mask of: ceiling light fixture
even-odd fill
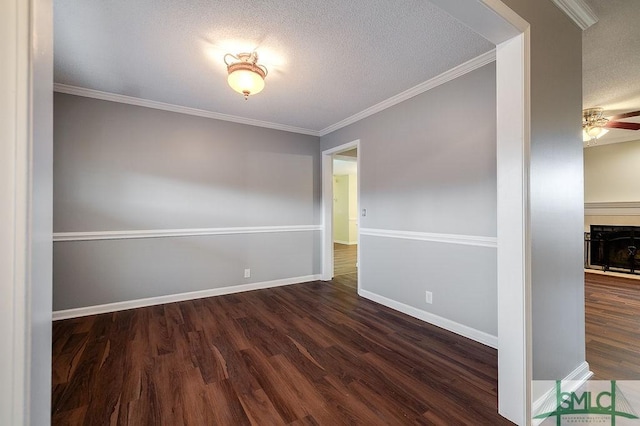
[[[587,142],[587,146],[594,142],[608,132],[608,129],[603,127],[608,123],[608,119],[604,117],[602,108],[592,108],[583,110],[583,120],[582,124],[583,130],[583,142]]]
[[[256,51],[249,53],[241,53],[237,55],[227,54],[224,57],[224,61],[227,66],[228,74],[228,83],[232,89],[244,96],[246,101],[250,95],[258,94],[265,86],[264,80],[267,75],[268,71],[266,67],[257,63],[258,59]],[[232,58],[229,63],[228,58]]]

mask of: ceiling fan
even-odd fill
[[[617,121],[619,120],[632,117],[640,116],[640,110],[605,117],[603,108],[590,108],[583,110],[583,141],[589,145],[605,134],[611,129],[636,130],[640,130],[640,123]]]

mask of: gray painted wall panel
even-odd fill
[[[360,138],[360,208],[367,208],[367,217],[361,217],[360,229],[366,228],[496,237],[496,86],[495,67],[492,63],[424,93],[321,138],[322,151]],[[363,236],[361,240],[361,288],[488,333],[495,335],[497,328],[497,288],[495,248]],[[434,291],[434,305],[425,304],[425,289]]]
[[[31,213],[30,224],[30,277],[31,287],[28,292],[26,311],[30,317],[29,368],[28,377],[30,382],[28,393],[29,425],[45,425],[49,423],[51,412],[51,347],[52,340],[51,317],[52,295],[52,221],[53,175],[53,146],[52,142],[53,130],[53,13],[52,2],[45,0],[35,0],[30,3],[32,33],[31,38],[32,49],[30,53],[32,87],[32,109],[31,113],[32,127],[31,168],[32,178],[30,192]]]
[[[495,64],[492,63],[447,83],[321,138],[322,151],[357,139],[361,140],[360,165],[361,191],[360,206],[367,209],[367,217],[361,219],[361,228],[372,228],[489,236],[496,236],[496,161]]]
[[[480,331],[497,336],[497,277],[496,272],[497,253],[495,248],[468,246],[435,242],[376,237],[363,235],[361,239],[362,272],[360,277],[362,288],[377,294],[440,316],[459,323],[471,326]],[[427,304],[425,298],[425,290],[433,293],[433,304]],[[478,315],[478,306],[482,306],[483,315]]]
[[[56,243],[54,249],[54,309],[59,310],[195,291],[318,274],[318,265],[314,258],[319,231],[181,237],[141,239],[64,242]],[[251,278],[243,278],[244,268],[251,268]]]
[[[562,379],[585,360],[583,237],[584,210],[583,197],[583,147],[581,139],[582,77],[582,34],[579,28],[550,1],[505,0],[506,4],[531,24],[531,146],[530,199],[532,250],[533,378],[539,380]]]
[[[54,231],[58,232],[282,225],[306,225],[319,223],[320,184],[317,178],[319,170],[318,137],[309,136],[134,106],[55,93],[55,142]]]
[[[55,93],[54,170],[54,232],[80,232],[269,226],[316,225],[320,223],[320,177],[319,138],[146,108]],[[320,242],[319,231],[246,235],[227,235],[108,241],[61,242],[54,244],[54,310],[66,309],[250,283],[318,274],[320,269]],[[252,268],[251,279],[243,279],[243,268]]]

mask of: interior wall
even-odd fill
[[[342,175],[340,176],[334,175],[333,180],[333,239],[334,243],[347,244],[349,239],[348,219],[349,215],[349,179],[348,175]]]
[[[357,174],[349,174],[349,214],[348,216],[349,244],[357,244],[358,234],[358,197]]]
[[[48,424],[50,420],[51,396],[50,392],[51,376],[52,263],[53,251],[52,242],[53,164],[53,5],[51,0],[33,0],[30,5],[32,20],[31,29],[34,33],[31,38],[32,52],[31,56],[32,68],[32,105],[32,143],[30,155],[32,176],[30,192],[30,249],[29,276],[31,287],[27,296],[29,301],[27,311],[30,315],[31,331],[29,346],[30,384],[29,422],[33,425]]]
[[[338,175],[334,176],[334,189],[333,220],[334,242],[349,245],[357,243],[357,175],[348,174],[350,175]]]
[[[629,142],[588,147],[584,151],[585,185],[585,232],[590,232],[590,225],[621,225],[640,226],[640,186],[638,182],[637,170],[640,163],[640,141],[631,141]]]
[[[496,65],[492,63],[355,123],[322,137],[321,144],[323,151],[356,139],[360,140],[359,158],[360,208],[368,210],[366,216],[360,218],[360,255],[359,268],[360,292],[367,297],[383,298],[389,303],[398,304],[426,314],[431,318],[439,318],[486,337],[495,345],[497,329],[496,250]],[[426,303],[425,291],[433,292],[433,304]],[[474,244],[478,239],[488,243],[482,245]]]
[[[60,310],[246,284],[313,276],[320,272],[320,160],[317,137],[303,135],[64,94],[55,93],[54,110],[54,233],[68,233],[83,240],[54,242],[54,310]],[[215,229],[218,235],[174,236],[151,238],[135,238],[142,231],[156,234],[166,230],[196,231]],[[93,238],[118,232],[123,238],[104,240]],[[252,227],[267,227],[269,232],[253,233]],[[251,277],[244,278],[244,268],[251,268]]]
[[[628,142],[604,145],[596,145],[584,149],[584,173],[585,179],[584,183],[585,203],[602,202],[640,202],[640,189],[638,171],[640,167],[640,140]]]
[[[533,380],[553,380],[562,378],[584,365],[585,356],[583,248],[584,180],[581,132],[582,82],[582,32],[552,1],[502,0],[530,24],[531,127],[530,180],[530,228],[532,244],[531,272],[532,284]]]

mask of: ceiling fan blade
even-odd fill
[[[631,117],[640,116],[640,110],[636,111],[634,111],[621,114],[618,114],[610,117],[610,120],[617,120]]]
[[[621,122],[617,121],[609,121],[602,127],[608,128],[612,128],[630,130],[640,130],[640,123]]]

